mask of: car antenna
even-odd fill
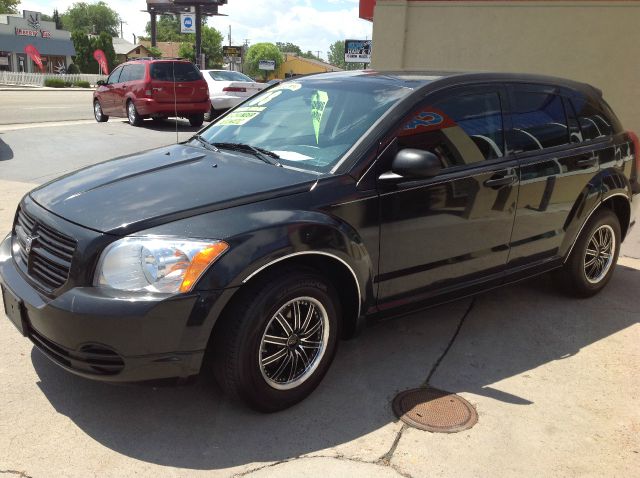
[[[175,61],[171,61],[172,66],[173,86],[174,102],[175,126],[176,140],[176,144],[180,143],[179,142],[178,129],[177,102],[176,82],[175,69]]]

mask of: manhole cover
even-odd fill
[[[457,432],[471,428],[477,423],[478,417],[475,408],[463,398],[448,392],[432,388],[418,388],[400,392],[393,400],[393,411],[404,423],[419,429],[433,432],[450,433]]]

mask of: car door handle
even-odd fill
[[[576,165],[581,168],[593,167],[594,166],[598,163],[598,158],[596,157],[591,157],[587,158],[583,158],[576,161]]]
[[[497,188],[510,185],[517,181],[517,175],[513,174],[501,176],[495,175],[490,178],[485,180],[483,184],[487,187],[493,188]]]

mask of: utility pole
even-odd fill
[[[123,24],[124,24],[128,23],[121,20],[120,21],[120,28],[121,32],[119,33],[121,33],[120,37],[123,39],[124,39],[123,28]]]
[[[201,38],[202,32],[202,24],[201,5],[196,3],[195,8],[195,24],[196,29],[195,38],[195,55],[196,63],[202,70],[206,67],[201,63],[202,44]]]
[[[233,59],[235,58],[234,56],[230,56],[229,59],[230,59],[229,64],[229,70],[232,71],[234,70],[234,64],[235,60]],[[228,32],[228,46],[230,47],[232,46],[231,33],[231,25],[229,25]]]
[[[316,50],[317,56],[317,58],[321,60],[321,58],[320,53],[321,53],[319,49],[317,52]]]

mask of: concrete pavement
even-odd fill
[[[0,125],[13,124],[38,123],[42,122],[68,120],[93,119],[92,100],[93,89],[53,91],[55,89],[7,89],[0,92]]]
[[[310,398],[289,410],[271,415],[257,414],[227,399],[207,376],[187,386],[109,385],[78,378],[59,369],[30,344],[3,316],[0,321],[0,473],[35,478],[57,476],[86,477],[299,476],[370,476],[374,477],[473,476],[629,476],[640,468],[640,382],[637,371],[640,366],[640,318],[635,301],[640,282],[640,226],[626,240],[619,267],[605,292],[588,300],[569,299],[557,293],[546,276],[367,328],[358,339],[342,343],[330,372]],[[176,141],[172,131],[134,128],[120,122],[95,124],[2,131],[0,137],[13,150],[13,158],[0,162],[0,232],[8,232],[16,204],[24,191],[56,174],[117,154]],[[433,370],[432,386],[459,393],[477,407],[480,422],[473,428],[455,435],[433,434],[403,427],[394,417],[389,404],[396,392],[421,385]],[[437,369],[433,368],[462,320],[460,333]],[[33,147],[33,134],[44,137],[49,146]]]

